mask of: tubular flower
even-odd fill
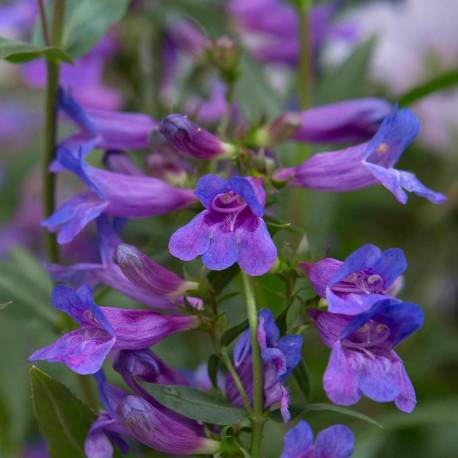
[[[200,213],[186,225],[175,232],[168,243],[171,254],[182,260],[188,261],[202,255],[202,260],[206,267],[212,270],[224,270],[236,262],[250,275],[261,275],[267,272],[273,265],[277,257],[277,250],[268,232],[263,218],[265,199],[265,192],[259,179],[249,177],[245,178],[235,176],[225,180],[215,175],[205,175],[198,182],[195,193],[206,209]]]
[[[103,375],[99,373],[96,377],[98,383],[100,395],[107,411],[102,411],[97,420],[93,424],[85,441],[85,452],[89,458],[112,458],[113,450],[110,440],[120,445],[120,450],[126,452],[126,444],[120,435],[132,437],[157,451],[177,455],[214,454],[220,449],[220,443],[214,440],[205,438],[203,428],[197,422],[193,422],[199,430],[198,432],[187,424],[188,419],[174,413],[155,402],[151,403],[139,396],[134,396],[120,390],[106,382]]]
[[[104,284],[116,290],[140,303],[151,307],[163,309],[172,309],[183,304],[183,297],[172,297],[176,291],[172,289],[174,285],[181,287],[188,283],[181,279],[173,273],[159,266],[165,276],[167,274],[177,281],[169,284],[169,296],[162,295],[164,289],[154,292],[150,286],[146,289],[131,281],[114,261],[114,256],[118,247],[123,243],[117,233],[117,227],[119,220],[110,221],[106,216],[102,215],[96,219],[99,240],[98,240],[100,263],[79,263],[68,266],[53,264],[48,265],[47,269],[56,280],[64,281],[76,287],[86,284],[94,285]],[[190,302],[198,299],[188,298]]]
[[[76,123],[81,130],[80,136],[84,138],[97,138],[96,147],[103,149],[141,149],[149,147],[149,137],[156,123],[151,117],[141,113],[127,113],[109,110],[97,109],[83,109],[75,100],[70,92],[60,89],[59,94],[59,108],[71,119]]]
[[[398,291],[402,283],[402,275],[408,266],[403,251],[397,248],[389,249],[383,252],[374,245],[368,244],[363,246],[350,255],[344,262],[331,258],[326,258],[315,263],[301,263],[300,268],[306,273],[316,292],[321,297],[327,299],[329,312],[353,315],[366,311],[376,302],[389,296],[394,296]]]
[[[80,324],[80,328],[65,334],[54,343],[33,353],[30,357],[30,361],[44,360],[64,363],[73,371],[80,374],[93,374],[100,370],[106,357],[111,350],[118,349],[143,349],[159,342],[169,335],[196,327],[198,323],[197,317],[178,315],[161,315],[149,310],[135,310],[106,307],[100,307],[94,303],[91,287],[83,286],[77,290],[63,285],[57,285],[54,289],[52,295],[53,306],[67,314]]]
[[[436,204],[443,203],[447,198],[443,194],[432,191],[426,187],[410,172],[398,170],[394,168],[404,151],[417,135],[419,131],[419,124],[413,112],[407,109],[401,109],[386,117],[375,135],[370,142],[347,148],[340,151],[321,153],[315,155],[298,166],[279,170],[273,177],[280,181],[289,181],[289,185],[296,187],[302,187],[331,192],[338,192],[355,190],[381,184],[394,194],[399,202],[404,204],[408,201],[406,191],[411,192],[426,198]]]
[[[405,412],[412,412],[416,404],[415,391],[406,372],[402,361],[393,348],[403,340],[422,326],[424,318],[422,310],[417,304],[401,302],[390,299],[385,299],[376,303],[366,312],[353,316],[311,310],[310,314],[315,321],[322,340],[332,351],[324,377],[324,389],[331,401],[339,405],[354,405],[363,395],[378,402],[394,402],[399,409]]]
[[[313,439],[313,433],[309,425],[306,421],[302,420],[294,427],[287,432],[284,438],[284,448],[280,458],[350,458],[354,449],[354,436],[351,430],[343,425],[334,425],[319,432],[314,442]]]
[[[368,140],[374,135],[385,117],[392,111],[392,106],[384,100],[375,98],[366,98],[346,101],[312,108],[302,112],[290,112],[284,114],[265,128],[265,134],[267,138],[267,144],[275,143],[275,136],[282,126],[287,127],[291,124],[291,130],[288,136],[290,140],[309,143],[347,143]],[[291,121],[298,124],[293,125]],[[270,137],[273,141],[269,142]]]
[[[122,244],[117,247],[115,254],[115,261],[125,276],[135,285],[144,290],[157,295],[175,296],[183,294],[186,290],[197,289],[198,284],[194,282],[189,282],[184,280],[177,275],[161,266],[145,255],[135,247],[131,245]]]
[[[76,60],[73,64],[61,63],[60,84],[73,93],[78,102],[89,109],[113,110],[118,109],[122,102],[122,92],[103,83],[103,77],[104,69],[116,52],[118,47],[118,42],[116,38],[111,32],[103,37],[95,47],[82,57]],[[44,60],[35,60],[22,66],[22,77],[26,84],[32,87],[41,89],[46,86],[46,66]]]
[[[267,408],[279,402],[282,415],[285,422],[289,421],[290,416],[288,408],[289,402],[289,395],[284,383],[301,359],[301,352],[303,340],[301,336],[297,335],[285,336],[280,338],[278,329],[271,311],[263,308],[259,313],[259,323],[257,333],[257,338],[260,348],[263,362],[264,384],[264,407]],[[248,329],[238,340],[234,350],[234,365],[248,396],[251,400],[253,388],[253,375],[250,334]],[[232,376],[228,375],[226,381],[226,390],[229,401],[241,407],[243,403]]]
[[[232,18],[237,28],[244,37],[247,46],[257,59],[268,62],[294,66],[298,63],[300,50],[298,17],[293,7],[280,0],[260,0],[248,2],[244,0],[229,0],[228,5],[228,12]],[[332,5],[321,5],[311,8],[309,17],[310,33],[312,51],[316,53],[327,39],[334,37],[346,39],[352,39],[354,35],[354,29],[350,24],[333,25],[332,21],[337,11],[336,7]]]
[[[236,151],[235,146],[221,141],[217,136],[197,126],[193,123],[185,116],[178,114],[171,114],[161,120],[157,127],[157,131],[162,138],[166,141],[169,146],[179,153],[199,159],[209,160],[217,158],[222,159],[229,158],[234,155]]]
[[[58,208],[54,214],[41,223],[52,232],[58,232],[58,243],[64,244],[69,242],[90,222],[103,213],[116,217],[127,218],[141,218],[163,214],[186,207],[197,200],[192,190],[172,187],[163,181],[152,177],[127,175],[108,171],[90,166],[85,163],[85,157],[95,146],[97,139],[80,143],[74,139],[58,147],[57,160],[53,165],[53,170],[67,169],[74,173],[89,187],[90,191],[78,194]]]

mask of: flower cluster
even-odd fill
[[[100,71],[87,87],[77,91],[78,72],[64,71],[58,95],[58,110],[75,130],[57,144],[49,172],[60,176],[71,171],[83,189],[71,195],[40,223],[64,246],[82,239],[94,229],[97,235],[97,254],[74,263],[46,263],[47,270],[58,283],[52,291],[52,306],[68,315],[78,326],[65,328],[55,342],[32,353],[30,360],[62,363],[79,376],[94,375],[103,407],[87,433],[84,449],[88,458],[112,458],[115,445],[124,453],[131,439],[157,451],[173,455],[260,456],[263,425],[278,410],[284,423],[294,421],[295,409],[290,408],[291,378],[301,379],[303,335],[306,321],[314,324],[324,344],[332,350],[322,383],[327,396],[335,405],[354,405],[364,396],[378,402],[393,402],[402,412],[412,412],[416,404],[415,391],[395,347],[424,324],[420,306],[398,298],[407,264],[403,251],[395,247],[384,251],[371,244],[364,245],[343,261],[329,257],[314,262],[293,257],[275,238],[276,232],[289,225],[276,221],[277,204],[286,186],[329,192],[346,192],[382,184],[404,205],[409,191],[439,205],[447,197],[424,186],[413,173],[394,168],[420,130],[415,113],[378,98],[354,99],[304,110],[279,113],[274,120],[251,124],[237,108],[231,85],[239,70],[237,46],[227,37],[212,42],[190,23],[180,21],[168,29],[164,47],[165,75],[176,74],[180,53],[211,64],[218,77],[213,78],[211,96],[204,104],[190,97],[188,113],[171,113],[158,120],[144,113],[120,112],[117,95],[99,84]],[[266,40],[252,50],[258,59],[295,64],[298,58],[298,22],[293,8],[276,1],[247,2],[231,0],[227,6],[239,29],[261,33]],[[314,441],[310,425],[301,420],[285,434],[282,458],[350,458],[354,448],[353,432],[341,424],[321,430]],[[207,364],[195,373],[172,368],[150,348],[173,335],[192,331],[208,334],[213,346]],[[133,220],[169,215],[173,229],[167,233],[168,250],[164,256],[132,240],[129,230]],[[236,275],[243,277],[247,321],[229,330],[220,292]],[[268,307],[257,308],[252,278],[269,274],[285,282],[285,303],[279,300],[277,317]],[[314,154],[295,166],[285,167],[277,145],[283,143],[347,145],[344,149]],[[347,36],[331,22],[337,8],[324,6],[312,10],[313,50],[329,35]],[[102,306],[106,290],[114,290],[140,305],[128,308]],[[107,38],[85,57],[87,63],[108,59],[117,47]],[[294,283],[301,277],[307,278],[317,295],[315,302],[301,296]],[[204,415],[217,406],[240,420],[212,422]],[[187,393],[206,403],[207,412],[191,411]],[[107,380],[104,369],[112,368],[123,381],[123,389]],[[274,36],[293,34],[286,49],[275,44]],[[242,432],[252,433],[252,455],[247,455]],[[185,272],[174,273],[178,261],[195,261]],[[157,394],[158,387],[179,394],[171,401]],[[257,4],[265,14],[268,3],[279,17],[257,15]],[[296,317],[289,311],[297,295],[302,300]],[[94,91],[107,103],[93,103],[86,98]],[[158,98],[167,97],[170,86],[164,85]],[[41,74],[30,69],[29,79]],[[218,272],[231,268],[227,276]]]

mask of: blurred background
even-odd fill
[[[422,133],[401,159],[400,168],[414,171],[424,183],[450,197],[446,205],[436,206],[412,195],[405,207],[397,203],[389,192],[379,187],[343,194],[329,194],[303,190],[283,191],[282,202],[296,202],[277,209],[281,219],[304,229],[309,244],[305,256],[315,260],[326,254],[342,259],[364,243],[373,243],[382,248],[403,247],[409,262],[402,299],[422,305],[427,316],[423,330],[404,343],[399,350],[417,392],[419,403],[415,412],[407,416],[393,407],[364,400],[352,409],[373,417],[384,428],[335,412],[309,412],[304,415],[316,430],[334,423],[346,423],[356,433],[356,458],[457,458],[458,450],[458,84],[433,93],[410,105],[420,118]],[[219,117],[226,90],[202,57],[202,42],[228,35],[241,47],[240,75],[235,85],[233,110],[252,125],[298,107],[296,80],[298,27],[285,27],[295,10],[287,0],[133,0],[124,19],[113,27],[97,46],[73,66],[64,64],[61,81],[84,107],[144,112],[156,119],[171,112],[187,113],[203,125],[212,126]],[[45,73],[43,62],[35,61],[20,66],[0,62],[0,327],[0,457],[47,457],[32,412],[27,359],[32,350],[50,342],[55,334],[53,324],[58,318],[50,306],[49,296],[52,283],[45,271],[41,232],[40,169],[43,92]],[[458,2],[454,0],[371,1],[314,2],[310,23],[313,77],[312,106],[365,96],[377,96],[396,102],[412,89],[439,76],[458,72]],[[190,217],[184,212],[179,214],[130,223],[124,240],[141,246],[157,260],[179,270],[166,251],[171,229]],[[0,1],[0,37],[30,39],[36,28],[36,2],[32,0]],[[158,346],[157,351],[171,366],[193,370],[209,357],[207,339],[196,332],[191,349],[188,336],[177,336]],[[311,373],[313,402],[326,402],[320,381],[329,355],[312,328],[305,332],[304,354]],[[98,259],[94,227],[63,251],[64,263]],[[282,310],[282,285],[271,275],[255,283],[258,305]],[[285,427],[273,422],[266,433],[268,457],[279,457]],[[285,144],[273,151],[284,164],[292,165],[303,152],[296,144]],[[223,304],[234,324],[239,322],[243,307],[241,295],[234,295]],[[68,175],[58,181],[58,201],[62,201],[81,185]],[[78,391],[68,369],[43,363],[45,370]],[[103,305],[128,305],[132,302],[109,290],[99,302]],[[286,252],[295,248],[289,234],[276,235],[276,243]],[[314,295],[305,280],[298,285],[305,299]],[[137,151],[130,157],[142,164],[150,151]],[[134,449],[129,456],[162,456]],[[71,128],[62,120],[62,135]],[[227,291],[239,292],[237,281]],[[312,151],[327,150],[325,145]]]

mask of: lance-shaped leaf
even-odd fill
[[[45,58],[49,60],[64,61],[68,63],[72,63],[72,59],[65,51],[58,47],[54,46],[38,46],[31,43],[8,39],[0,36],[0,59],[4,59],[12,63],[21,63],[40,58]]]
[[[85,458],[84,442],[91,424],[95,419],[95,414],[84,404],[64,385],[50,377],[34,365],[30,370],[31,377],[32,391],[34,410],[40,429],[48,441],[49,454],[51,458]]]
[[[355,418],[371,424],[383,429],[383,425],[374,419],[366,415],[348,408],[332,405],[334,404],[320,403],[311,403],[304,406],[300,405],[291,405],[289,408],[291,414],[291,418],[293,419],[299,416],[303,416],[309,412],[316,412],[320,411],[336,413]],[[283,421],[278,411],[270,413],[269,417],[273,420],[280,423]]]
[[[93,48],[97,43],[107,32],[110,26],[120,20],[125,13],[130,0],[74,0],[67,3],[68,7],[66,13],[67,20],[65,24],[62,41],[65,50],[74,58],[81,57]]]
[[[151,385],[143,385],[156,400],[164,406],[182,415],[195,420],[218,425],[225,425],[238,424],[246,418],[246,414],[243,410],[233,406],[204,392],[198,390],[187,386],[149,384]]]

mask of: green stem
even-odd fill
[[[297,76],[298,78],[298,87],[300,103],[302,110],[307,108],[311,105],[312,83],[313,85],[312,74],[312,68],[311,64],[312,60],[312,55],[310,39],[309,14],[311,0],[302,0],[297,8],[297,11],[299,23],[300,47],[299,63]]]
[[[45,97],[45,114],[44,137],[43,176],[43,192],[42,196],[43,200],[42,204],[43,206],[44,217],[47,218],[54,213],[55,205],[55,186],[56,182],[55,175],[49,172],[49,167],[54,158],[57,133],[57,98],[59,78],[59,66],[57,63],[48,61],[47,64],[47,83]],[[57,263],[59,259],[58,247],[55,234],[50,232],[45,229],[44,232],[45,244],[48,260],[53,263]]]
[[[44,138],[43,171],[43,188],[42,201],[44,217],[46,218],[53,214],[55,207],[55,175],[49,172],[49,167],[54,158],[57,135],[57,101],[59,82],[59,63],[55,61],[47,60],[47,80],[44,109],[45,113]],[[65,8],[65,0],[54,0],[51,44],[59,46],[62,34]],[[54,263],[58,262],[59,258],[59,252],[55,234],[49,232],[45,230],[44,234],[45,244],[48,260]],[[40,14],[45,40],[49,40],[49,36],[47,28],[47,20],[45,14],[44,8],[40,8]]]
[[[250,416],[254,414],[253,413],[250,402],[242,383],[239,376],[234,367],[229,356],[228,355],[226,349],[223,348],[219,355],[226,368],[230,374],[238,390],[244,404],[244,406]]]
[[[248,319],[249,323],[252,352],[253,378],[253,413],[251,417],[252,426],[251,447],[251,454],[252,458],[257,458],[261,457],[261,449],[263,429],[265,421],[263,409],[263,369],[260,349],[257,338],[258,317],[254,294],[249,277],[242,270],[242,276],[245,292]]]

